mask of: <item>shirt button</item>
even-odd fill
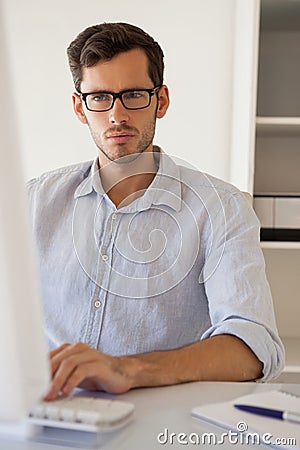
[[[97,309],[98,308],[101,306],[101,303],[98,299],[97,301],[95,301],[94,305]]]
[[[116,215],[114,212],[111,217],[113,219],[111,220],[116,220]]]
[[[107,261],[108,259],[108,255],[104,254],[103,256],[102,254],[102,259],[103,261]]]

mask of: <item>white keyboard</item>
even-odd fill
[[[30,413],[27,420],[29,424],[51,427],[93,432],[114,430],[126,424],[132,419],[134,410],[134,405],[128,402],[88,397],[70,396],[47,402],[43,401],[37,404]]]

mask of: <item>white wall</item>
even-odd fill
[[[230,180],[230,161],[233,45],[235,0],[186,0],[182,3],[171,0],[157,0],[147,3],[137,0],[106,2],[102,0],[54,0],[50,1],[30,0],[23,2],[19,0],[3,0],[17,108],[20,131],[20,138],[24,159],[26,179],[56,167],[93,158],[97,151],[89,135],[87,127],[80,124],[73,114],[71,106],[71,95],[73,87],[67,64],[65,50],[68,44],[79,31],[92,24],[104,21],[127,21],[142,27],[158,40],[165,52],[166,68],[166,81],[171,91],[171,106],[166,118],[159,121],[155,142],[160,145],[169,153],[187,160],[201,169],[224,179]]]

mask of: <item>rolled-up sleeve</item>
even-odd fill
[[[251,206],[241,192],[235,192],[222,201],[222,206],[215,217],[210,249],[204,268],[202,278],[207,296],[211,321],[211,327],[202,335],[202,339],[215,335],[226,334],[235,335],[246,343],[252,350],[263,364],[263,376],[260,380],[265,381],[278,376],[284,366],[284,349],[277,330],[270,288],[266,278],[264,257],[259,242],[259,223]]]

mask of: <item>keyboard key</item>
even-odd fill
[[[77,413],[77,420],[87,424],[96,424],[101,422],[102,420],[103,422],[103,414],[100,413],[96,411],[78,410]]]
[[[60,410],[58,406],[52,405],[53,404],[49,402],[49,404],[45,406],[44,411],[44,415],[48,418],[52,420],[60,420]]]
[[[60,411],[60,419],[67,422],[74,422],[77,420],[78,416],[78,411],[75,409],[73,409],[70,407],[66,408],[61,408]]]

